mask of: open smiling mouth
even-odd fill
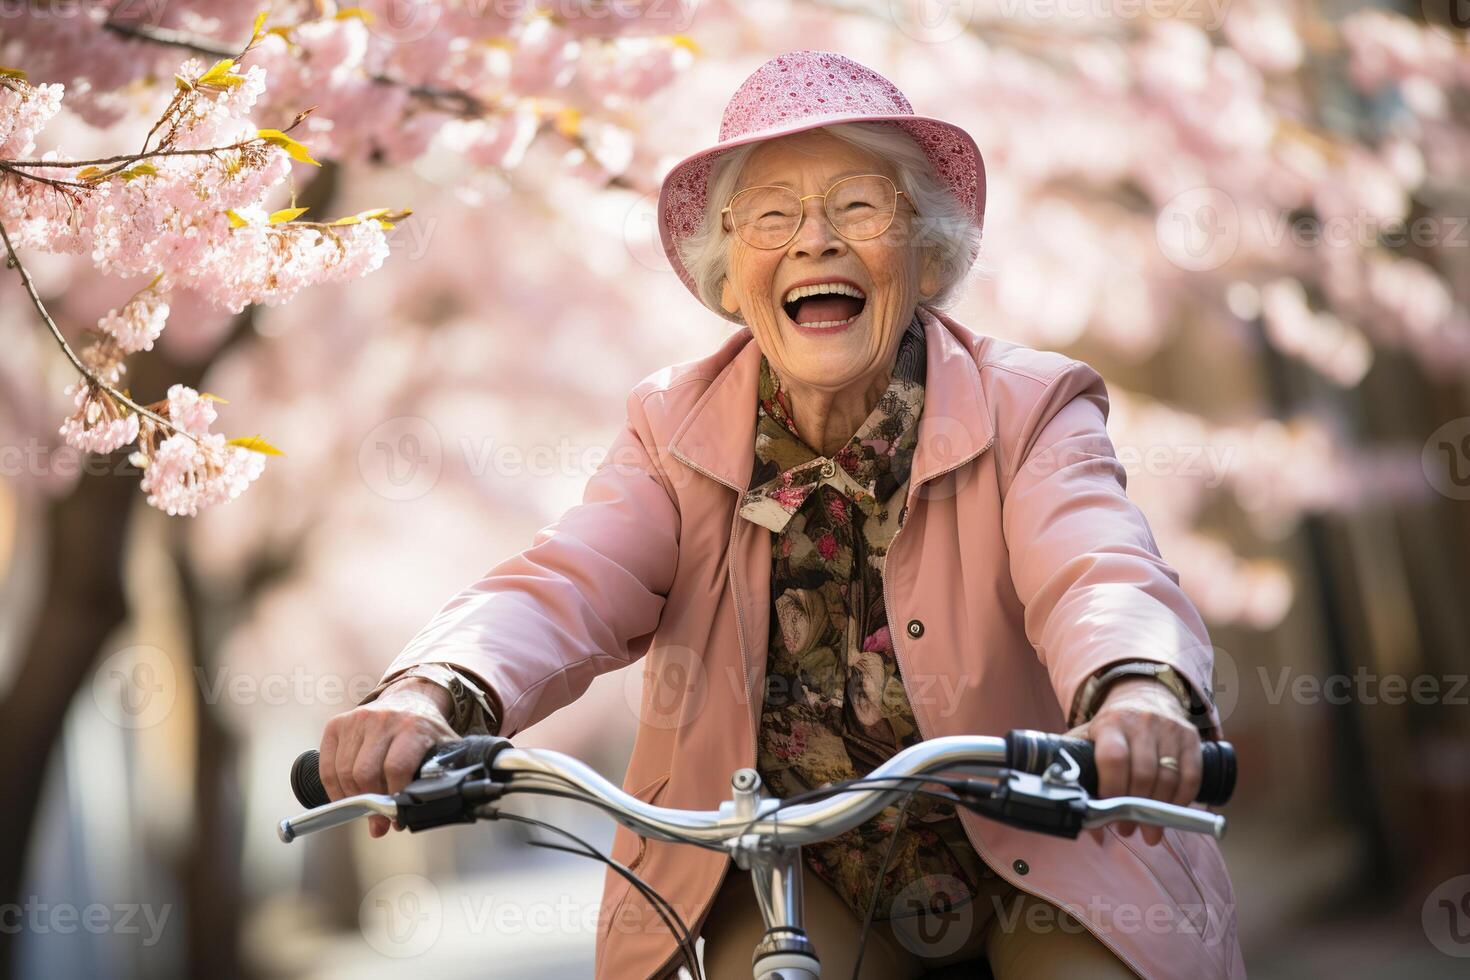
[[[863,291],[848,283],[832,282],[794,288],[786,294],[782,307],[789,319],[800,328],[819,330],[847,326],[857,318],[865,308],[867,299]]]

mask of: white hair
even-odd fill
[[[947,311],[962,296],[971,279],[988,273],[979,260],[969,266],[970,249],[977,248],[982,233],[943,181],[935,173],[926,154],[912,138],[896,125],[870,121],[834,124],[803,132],[822,132],[856,146],[893,165],[896,186],[904,192],[916,209],[914,248],[933,250],[939,264],[940,286],[932,295],[918,297],[925,305]],[[740,314],[731,315],[720,306],[722,283],[729,269],[729,237],[722,229],[721,210],[733,195],[743,167],[750,154],[763,143],[758,142],[741,146],[716,159],[709,178],[705,215],[698,231],[679,243],[678,252],[705,305],[730,320],[745,322]]]

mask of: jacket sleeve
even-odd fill
[[[1220,738],[1219,714],[1210,697],[1213,649],[1201,617],[1180,586],[1178,573],[1163,560],[1143,513],[1125,496],[1126,475],[1105,428],[1109,404],[1102,376],[1083,362],[1071,361],[1043,387],[1006,455],[1013,463],[1003,475],[1003,525],[1013,582],[1024,607],[1025,632],[1049,674],[1062,712],[1070,718],[1077,693],[1090,676],[1117,662],[1142,660],[1170,664],[1184,679],[1208,715],[1195,721],[1206,737]]]
[[[510,737],[579,697],[598,674],[632,664],[648,651],[677,563],[680,519],[670,481],[654,459],[652,439],[636,388],[628,401],[628,419],[602,463],[587,482],[582,501],[537,533],[529,548],[495,565],[479,580],[453,596],[410,641],[385,672],[383,682],[419,663],[445,663],[467,674],[482,686],[499,720],[497,734]]]

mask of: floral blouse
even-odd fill
[[[916,318],[901,339],[889,386],[853,437],[830,458],[818,454],[802,440],[792,419],[789,399],[764,357],[761,362],[753,477],[741,503],[741,516],[772,530],[771,621],[766,688],[758,737],[757,768],[768,791],[778,799],[862,775],[921,738],[899,672],[884,603],[882,572],[888,544],[907,515],[906,496],[924,396],[925,344],[922,325]],[[897,918],[941,902],[957,908],[975,900],[977,879],[995,876],[970,845],[952,803],[914,795],[874,913],[875,920]],[[831,840],[802,848],[808,867],[833,886],[859,919],[865,916],[901,803]],[[934,876],[950,876],[963,884],[969,895],[953,895],[953,882]]]

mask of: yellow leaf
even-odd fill
[[[146,175],[153,175],[157,173],[156,167],[152,164],[148,162],[142,162],[118,174],[126,183],[138,177]]]
[[[289,208],[276,211],[270,214],[268,221],[269,224],[275,224],[289,222],[309,210],[306,206],[299,208]]]
[[[85,181],[96,179],[102,176],[104,172],[100,167],[94,166],[86,166],[77,172],[76,179]]]
[[[382,230],[387,231],[391,230],[395,227],[394,223],[381,219],[377,219],[377,222]]]
[[[243,80],[239,75],[231,73],[235,63],[233,59],[226,58],[219,61],[201,76],[195,84],[202,87],[227,88],[243,85]]]
[[[278,35],[284,40],[289,41],[290,32],[294,29],[290,26],[277,26],[268,29],[265,33]]]
[[[11,78],[15,78],[24,81],[27,79],[27,72],[24,70],[11,68],[0,66],[0,77]]]
[[[225,212],[230,222],[232,228],[236,228],[245,227],[249,223],[233,209],[227,209]]]
[[[200,392],[199,397],[224,404],[230,404],[227,400],[208,392]]]
[[[195,86],[193,82],[181,75],[175,74],[176,88],[181,91],[195,91]]]
[[[580,129],[581,112],[573,107],[564,107],[557,112],[555,122],[557,130],[569,138],[576,136]]]
[[[284,149],[293,159],[319,166],[321,164],[310,156],[307,147],[280,130],[274,129],[260,129],[256,136]]]
[[[227,445],[238,446],[253,451],[268,455],[283,456],[283,452],[258,436],[242,437],[227,440]]]
[[[365,24],[372,24],[375,18],[374,13],[359,6],[353,6],[340,9],[335,15],[335,19],[342,20],[353,18],[357,18],[363,20]]]
[[[157,286],[164,276],[164,272],[158,272],[145,289],[145,290],[152,289]]]
[[[700,49],[696,42],[688,36],[680,34],[670,36],[669,40],[673,45],[687,49],[693,54],[700,54]]]
[[[261,37],[262,32],[262,28],[267,18],[269,11],[267,10],[259,13],[254,22],[251,39],[252,43]]]
[[[359,224],[362,218],[356,215],[336,219],[328,224],[334,226]]]

